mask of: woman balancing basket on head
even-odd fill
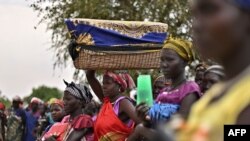
[[[95,70],[99,69],[110,70],[135,69],[142,69],[159,68],[160,64],[160,52],[163,43],[167,36],[167,25],[159,23],[139,22],[129,22],[109,21],[81,19],[74,20],[67,20],[66,23],[70,31],[72,36],[75,40],[76,44],[72,43],[69,50],[74,62],[76,68],[88,70],[86,73],[87,79],[94,92],[103,103],[100,111],[94,124],[94,141],[102,141],[106,140],[115,141],[123,141],[127,139],[132,132],[135,124],[140,122],[135,113],[135,109],[132,101],[128,98],[122,95],[124,91],[130,88],[134,88],[135,86],[133,81],[129,74],[123,73],[115,73],[111,71],[104,71],[102,86],[95,76]]]

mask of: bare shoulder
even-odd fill
[[[127,98],[125,98],[121,100],[120,103],[120,107],[123,108],[127,108],[132,106],[133,108],[134,106],[132,102],[132,101]]]
[[[183,98],[182,103],[185,102],[185,103],[189,103],[189,104],[194,102],[198,100],[199,98],[199,96],[195,93],[191,93],[189,94]]]
[[[180,107],[179,112],[186,120],[190,112],[192,105],[200,98],[196,95],[198,94],[192,93],[191,93],[186,96],[184,98],[181,103]]]

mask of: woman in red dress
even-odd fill
[[[67,86],[64,92],[63,100],[64,102],[64,108],[65,112],[69,115],[65,117],[64,118],[61,123],[55,123],[47,133],[51,136],[45,139],[47,141],[83,141],[81,140],[88,141],[93,141],[93,123],[92,118],[88,115],[84,114],[83,108],[91,101],[93,97],[88,88],[84,85],[78,84],[73,83],[75,82],[68,83],[65,81],[66,86]]]
[[[121,94],[128,88],[133,88],[134,84],[131,77],[127,74],[118,74],[108,71],[104,74],[103,79],[103,83],[102,87],[99,82],[95,77],[95,71],[87,71],[87,79],[93,90],[98,97],[103,103],[103,104],[95,122],[94,127],[94,141],[122,141],[126,140],[133,130],[135,124],[140,123],[135,113],[135,108],[130,99],[126,97]]]

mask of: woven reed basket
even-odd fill
[[[124,21],[99,20],[90,19],[70,19],[65,21],[69,31],[72,38],[73,36],[77,43],[81,48],[78,51],[78,57],[74,59],[74,64],[77,69],[108,69],[112,70],[137,69],[152,69],[159,68],[160,64],[160,51],[164,42],[167,37],[167,33],[168,25],[163,23],[153,22]],[[89,45],[85,49],[83,46],[85,45]],[[143,49],[140,47],[145,47]]]
[[[74,64],[77,69],[103,69],[116,70],[137,69],[155,69],[160,67],[160,51],[161,50],[152,52],[134,53],[129,54],[109,53],[103,53],[85,50],[81,50],[79,53],[79,57],[74,61]]]

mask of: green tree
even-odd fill
[[[53,88],[46,86],[39,86],[38,88],[34,88],[32,89],[32,93],[28,96],[24,98],[24,101],[28,103],[30,102],[30,101],[33,97],[37,97],[41,99],[46,102],[47,101],[48,101],[52,98],[56,98],[60,99],[62,97],[62,93],[59,89],[55,88]]]
[[[56,57],[57,58],[54,64],[54,67],[61,67],[66,65],[69,58],[69,55],[65,46],[69,43],[69,36],[66,36],[68,32],[64,23],[64,18],[84,18],[99,19],[122,20],[142,21],[145,20],[154,21],[166,23],[169,25],[169,32],[175,36],[189,38],[190,29],[191,25],[191,20],[188,8],[188,4],[187,0],[32,0],[31,7],[37,12],[40,18],[40,22],[37,24],[43,23],[47,23],[47,30],[52,31],[52,48],[54,49]],[[78,74],[77,70],[75,74]]]
[[[11,106],[11,101],[3,94],[2,93],[1,89],[0,91],[0,102],[2,102],[5,106],[7,108]]]

